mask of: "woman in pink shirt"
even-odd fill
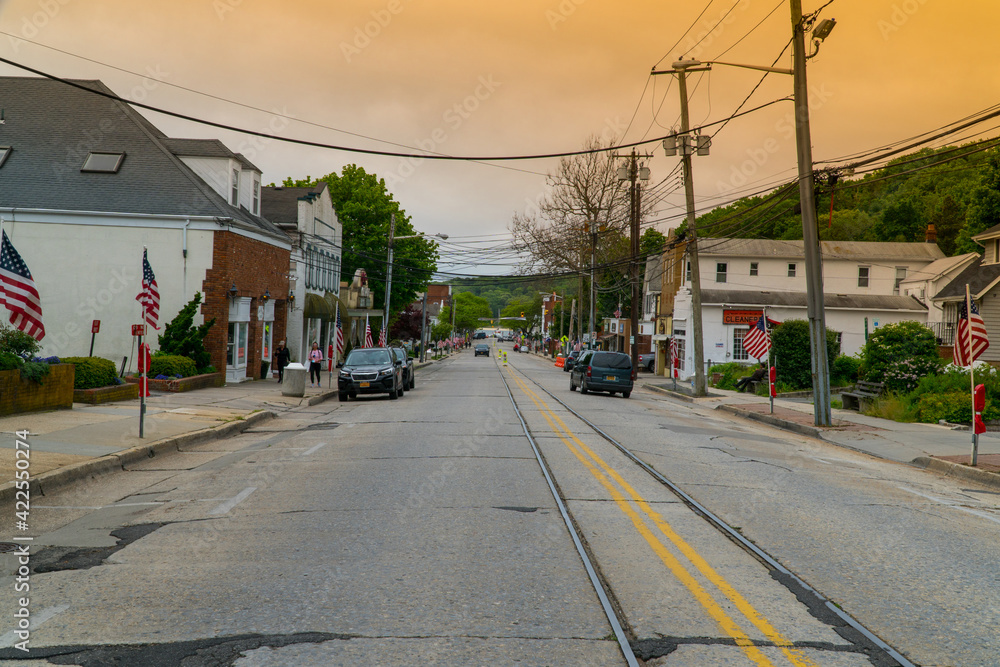
[[[310,387],[317,386],[321,386],[321,363],[323,360],[323,353],[319,348],[318,343],[313,342],[312,347],[308,355],[310,366]],[[315,377],[315,383],[312,381]]]

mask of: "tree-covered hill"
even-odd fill
[[[982,250],[970,237],[1000,222],[1000,151],[997,140],[986,140],[935,149],[927,148],[895,158],[882,167],[861,175],[819,171],[816,178],[817,203],[820,238],[826,240],[882,241],[924,241],[928,223],[934,223],[939,247],[949,256]],[[698,236],[758,238],[796,240],[802,238],[798,185],[793,182],[765,194],[741,199],[728,206],[715,209],[698,218]]]

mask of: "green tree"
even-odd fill
[[[884,209],[881,216],[876,222],[873,230],[877,240],[887,242],[915,242],[923,239],[926,223],[916,206],[911,200],[903,200],[891,204]]]
[[[376,309],[384,307],[385,284],[391,216],[396,214],[395,238],[417,234],[409,217],[387,189],[384,180],[354,164],[348,164],[338,174],[334,172],[315,180],[308,176],[302,180],[285,179],[283,185],[287,187],[312,187],[322,180],[329,185],[332,202],[343,228],[342,278],[349,281],[359,267],[366,270]],[[427,285],[437,268],[438,253],[436,243],[426,238],[395,240],[391,297],[394,312],[400,312]]]
[[[640,253],[644,256],[656,254],[660,254],[664,251],[667,240],[666,236],[654,228],[650,227],[643,232],[640,238]]]
[[[453,296],[455,308],[454,325],[456,332],[474,330],[482,327],[483,323],[479,318],[489,318],[491,315],[489,303],[485,298],[476,296],[470,292],[459,292]],[[450,332],[452,320],[451,304],[442,308],[439,316],[442,323],[447,323]]]
[[[519,317],[523,314],[525,321],[508,321],[504,323],[514,329],[522,329],[526,332],[534,331],[539,325],[541,317],[542,296],[537,294],[533,297],[518,297],[511,300],[508,303],[501,311],[501,317]]]
[[[210,328],[215,324],[215,318],[198,326],[194,326],[193,321],[202,298],[201,292],[196,292],[195,297],[184,306],[170,323],[166,325],[163,334],[158,335],[159,349],[160,353],[184,356],[192,360],[195,364],[199,372],[203,372],[210,364],[210,355],[204,345],[204,339]]]
[[[980,183],[973,191],[967,212],[965,224],[958,236],[956,247],[957,253],[980,252],[980,246],[973,241],[972,237],[1000,223],[1000,151],[995,149],[990,151],[988,161],[981,172]]]

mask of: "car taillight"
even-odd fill
[[[588,366],[586,372],[586,376],[589,377],[587,378],[592,377],[592,367],[590,366]]]
[[[637,378],[637,369],[633,368],[631,372],[631,378],[634,382]]]

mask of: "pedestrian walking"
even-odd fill
[[[308,357],[310,364],[310,387],[317,386],[321,386],[321,364],[323,360],[323,354],[317,342],[313,342]],[[315,384],[313,381],[315,378]]]
[[[278,378],[279,384],[283,383],[283,373],[284,369],[290,362],[290,352],[285,345],[285,341],[280,341],[274,353],[274,365],[278,372]]]

